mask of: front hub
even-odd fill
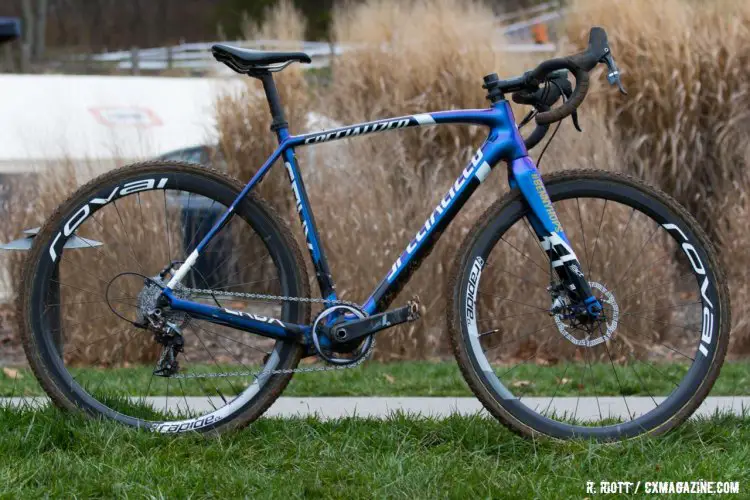
[[[567,340],[575,345],[583,347],[593,347],[611,339],[617,328],[619,317],[619,307],[613,294],[603,284],[596,282],[588,282],[596,300],[589,304],[575,305],[565,305],[557,308],[553,316],[558,330]]]

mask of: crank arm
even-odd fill
[[[331,333],[330,337],[336,344],[348,343],[358,340],[390,327],[400,324],[413,321],[420,317],[419,312],[418,302],[410,301],[406,306],[342,324],[334,325],[331,329]]]

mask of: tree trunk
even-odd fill
[[[46,41],[46,30],[48,6],[48,0],[37,0],[36,21],[35,30],[34,28],[35,39],[33,47],[33,57],[38,60],[42,58],[44,54]]]
[[[22,14],[23,18],[21,48],[21,72],[26,73],[30,71],[30,60],[33,52],[34,30],[35,26],[33,8],[32,10],[31,0],[22,0]]]
[[[13,54],[13,50],[10,44],[5,44],[4,49],[4,61],[3,68],[5,72],[12,73],[16,71],[15,63]]]

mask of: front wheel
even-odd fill
[[[594,293],[605,309],[595,326],[549,312],[553,301],[548,290],[553,277],[550,264],[527,219],[530,209],[516,189],[490,207],[465,240],[454,274],[448,320],[454,351],[466,381],[488,411],[513,430],[527,436],[545,435],[557,438],[584,438],[605,441],[628,439],[645,433],[660,434],[685,421],[706,397],[718,375],[727,349],[730,314],[728,294],[715,250],[695,220],[675,200],[637,180],[624,175],[597,171],[567,171],[543,178],[554,208]]]

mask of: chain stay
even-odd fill
[[[302,297],[280,296],[240,292],[217,291],[210,289],[201,289],[185,288],[184,291],[190,294],[200,294],[214,296],[242,297],[260,301],[286,301],[332,305],[346,305],[352,307],[359,308],[358,304],[348,301]],[[355,362],[345,365],[329,365],[317,367],[286,369],[278,369],[267,372],[268,375],[302,373],[331,371],[348,369],[357,367],[370,358],[375,346],[375,339],[373,339],[370,349]],[[208,378],[251,377],[258,378],[264,371],[254,372],[247,371],[237,372],[174,375],[169,378],[182,379]]]

